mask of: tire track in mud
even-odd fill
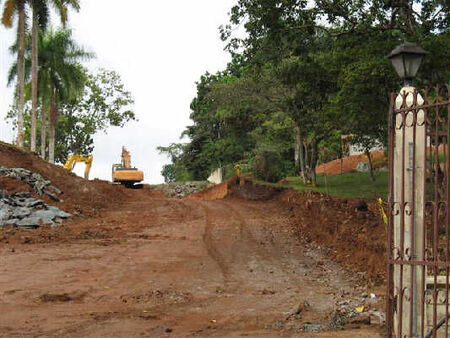
[[[225,203],[241,220],[245,228],[244,232],[248,234],[247,238],[254,241],[257,244],[256,249],[260,256],[270,265],[275,266],[294,284],[302,284],[303,292],[307,291],[314,295],[314,302],[321,305],[316,308],[321,312],[333,311],[333,305],[335,300],[329,294],[338,294],[343,290],[352,290],[355,281],[352,276],[346,275],[345,271],[338,265],[326,259],[320,251],[303,248],[288,242],[287,246],[281,242],[287,239],[292,240],[281,233],[277,241],[265,246],[258,245],[259,241],[252,233],[252,225],[247,222],[244,213],[249,215],[248,219],[253,220],[251,213],[253,212],[257,213],[261,212],[258,206],[251,203],[248,204],[244,202],[242,206],[231,203],[227,201]],[[324,284],[311,283],[310,278],[316,278],[329,281]],[[288,248],[287,253],[283,254],[282,248]],[[296,269],[296,273],[292,272]]]
[[[200,202],[205,212],[205,219],[206,223],[203,237],[203,241],[209,255],[218,265],[224,278],[225,287],[231,292],[233,283],[240,282],[244,283],[241,275],[239,280],[232,277],[235,275],[232,271],[234,267],[237,271],[240,266],[247,263],[250,256],[256,255],[261,259],[254,259],[260,261],[271,261],[270,264],[274,266],[278,264],[274,260],[268,259],[268,255],[260,246],[249,229],[243,216],[233,207],[227,202],[222,200],[211,202]],[[229,252],[222,252],[221,247],[225,246],[227,241],[230,241],[234,249]],[[214,234],[215,229],[221,230],[220,227],[224,230],[230,231],[230,233],[226,234],[221,238]],[[229,224],[216,224],[215,219],[224,220]],[[234,285],[235,289],[238,286]]]
[[[214,226],[212,218],[212,212],[211,208],[206,205],[207,202],[200,202],[205,214],[205,227],[203,237],[203,242],[205,246],[209,256],[216,262],[219,268],[224,279],[224,283],[225,287],[229,287],[230,279],[230,272],[228,267],[225,261],[220,253],[218,249],[213,242],[214,240],[212,232]]]
[[[281,236],[274,242],[265,242],[258,238],[253,231],[261,231],[262,238],[269,230],[262,225],[259,229],[259,224],[265,216],[264,211],[253,205],[235,205],[236,201],[214,202],[213,206],[203,204],[207,214],[204,242],[211,256],[218,264],[226,280],[225,284],[229,292],[237,292],[248,289],[259,290],[267,288],[279,292],[287,287],[300,290],[302,295],[313,305],[312,311],[321,316],[326,314],[333,310],[334,300],[332,294],[337,294],[342,287],[350,288],[348,280],[339,274],[338,267],[331,267],[324,270],[322,256],[319,252],[313,252],[312,255],[296,245],[292,239],[287,234],[276,232],[276,236]],[[227,238],[220,238],[220,234],[213,232],[216,227],[228,227],[236,231],[226,235],[238,235],[238,239],[232,242],[232,255],[228,255]],[[316,276],[330,280],[329,284],[321,284],[313,282]],[[276,218],[269,215],[268,226],[273,222],[280,221],[280,217]],[[221,219],[226,219],[228,224],[220,223]],[[214,218],[219,220],[218,224],[214,223]],[[284,228],[283,224],[276,228]],[[248,272],[251,267],[251,273]]]
[[[305,282],[304,278],[298,275],[293,275],[293,269],[289,268],[282,264],[285,260],[284,258],[273,244],[268,247],[265,245],[261,245],[252,232],[251,227],[237,207],[228,202],[222,202],[230,209],[239,221],[240,233],[245,241],[253,247],[253,252],[258,255],[261,259],[261,261],[265,261],[267,263],[264,265],[269,265],[275,267],[287,277],[291,280],[294,279],[298,282],[303,283]],[[302,255],[297,258],[299,262],[303,261],[306,257]]]
[[[292,283],[304,283],[305,279],[297,275],[293,275],[292,270],[284,265],[284,260],[282,256],[276,252],[276,248],[263,246],[254,236],[246,219],[231,202],[221,200],[216,202],[202,202],[201,204],[204,210],[206,222],[203,241],[209,255],[218,265],[224,277],[226,287],[231,291],[245,284],[252,284],[246,277],[250,270],[250,276],[260,280],[260,283],[265,284],[263,280],[270,280],[276,270],[277,272],[277,278],[287,278]],[[254,271],[247,265],[251,262],[257,262],[258,269]],[[217,224],[214,219],[225,220],[229,224]],[[215,229],[228,231],[228,233],[214,234]],[[233,247],[227,253],[227,245]],[[221,234],[223,238],[218,238]],[[298,257],[300,261],[303,257]]]

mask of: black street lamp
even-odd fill
[[[404,42],[395,48],[386,58],[390,59],[396,71],[400,78],[404,80],[405,86],[409,86],[416,75],[419,68],[421,64],[423,57],[428,53],[415,43],[408,42]]]

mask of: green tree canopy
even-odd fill
[[[107,132],[108,128],[115,126],[122,127],[128,122],[136,119],[134,111],[132,110],[134,102],[130,92],[126,90],[122,81],[118,73],[110,70],[101,69],[92,75],[84,69],[86,81],[81,95],[65,103],[61,104],[58,119],[56,134],[56,140],[55,159],[57,162],[64,163],[70,154],[90,155],[95,147],[93,137],[97,132]],[[25,114],[25,143],[30,142],[31,128],[30,110],[28,104]],[[15,118],[16,112],[13,108],[7,116],[10,119]],[[40,122],[38,122],[38,136],[40,136]]]

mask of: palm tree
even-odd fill
[[[78,11],[80,7],[79,0],[29,0],[33,12],[32,27],[32,46],[31,69],[32,74],[31,79],[31,98],[32,102],[31,117],[31,136],[30,145],[31,151],[36,151],[36,114],[38,103],[38,35],[39,27],[45,29],[49,20],[49,4],[52,4],[59,14],[63,26],[65,26],[67,19],[68,5]],[[46,138],[45,127],[46,118],[44,109],[41,113],[42,128],[43,128],[41,136],[41,154],[45,159],[45,142]]]
[[[50,30],[44,34],[41,47],[43,53],[39,53],[40,67],[43,74],[41,87],[43,96],[48,98],[50,104],[49,127],[49,161],[53,164],[55,156],[55,131],[61,103],[75,98],[81,94],[84,88],[85,80],[85,71],[79,61],[91,58],[93,55],[87,52],[76,44],[72,37],[72,31],[67,29],[62,29],[56,31]]]
[[[49,112],[49,142],[48,146],[49,156],[49,161],[53,163],[55,156],[55,131],[60,108],[63,103],[77,98],[82,92],[84,88],[86,72],[79,61],[92,58],[93,54],[87,52],[82,48],[76,44],[72,37],[72,31],[68,29],[60,29],[55,31],[50,29],[46,32],[41,31],[38,35],[38,60],[39,64],[38,75],[39,79],[38,88],[38,93],[41,100],[41,116],[46,116],[45,110]],[[46,142],[45,141],[45,120],[41,132],[41,151],[45,159]],[[8,82],[11,83],[18,74],[18,69],[17,64],[13,64],[9,73]],[[27,67],[26,78],[30,80],[30,66],[32,58],[29,47],[26,60]]]
[[[6,0],[1,20],[3,25],[8,28],[12,27],[13,20],[16,15],[18,16],[17,35],[17,93],[18,99],[17,103],[18,113],[18,127],[17,144],[19,147],[23,147],[24,135],[24,123],[23,116],[25,100],[25,65],[26,35],[26,16],[25,9],[27,0]]]

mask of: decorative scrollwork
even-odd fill
[[[416,112],[413,110],[409,111],[408,110],[405,114],[405,126],[409,128],[413,127],[415,123],[416,117]]]
[[[398,131],[399,130],[403,128],[405,124],[404,119],[405,121],[405,116],[404,112],[398,112],[400,113],[395,113],[395,127]]]
[[[412,215],[412,211],[413,207],[411,203],[409,202],[405,202],[403,208],[405,215],[410,216]]]
[[[401,259],[402,257],[400,249],[398,247],[394,247],[392,250],[392,255],[393,259],[397,261]]]
[[[424,109],[420,109],[417,112],[417,116],[416,118],[417,122],[416,121],[417,126],[424,126],[426,123],[427,117],[426,110]]]
[[[393,202],[391,206],[391,214],[392,216],[396,216],[400,214],[400,203],[397,202]]]
[[[405,257],[409,262],[412,259],[411,250],[409,247],[405,249]]]

